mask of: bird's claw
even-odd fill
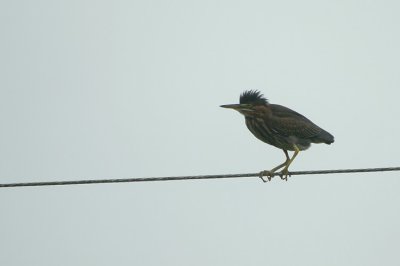
[[[271,182],[272,176],[273,178],[273,173],[271,171],[266,170],[262,171],[259,174],[259,176],[264,183],[268,181],[264,179],[263,177],[266,176],[269,182],[270,180]]]
[[[283,180],[288,181],[288,176],[291,177],[291,175],[287,169],[285,170],[286,169],[282,170],[279,174],[280,178]]]
[[[291,177],[291,175],[289,171],[284,169],[281,172],[277,173],[271,172],[273,171],[265,170],[260,172],[259,175],[260,178],[264,183],[268,181],[266,179],[265,181],[264,177],[268,177],[267,178],[269,182],[274,176],[275,175],[279,175],[282,180],[287,181],[288,181],[288,176]]]

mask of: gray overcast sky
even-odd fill
[[[260,89],[271,102],[287,106],[303,114],[334,135],[336,142],[332,145],[315,145],[298,156],[290,170],[299,170],[400,166],[399,155],[400,22],[398,1],[121,1],[16,1],[0,2],[0,50],[0,183],[14,182],[214,174],[257,172],[278,165],[284,158],[282,151],[262,143],[249,133],[239,113],[219,108],[220,104],[237,103],[240,93],[246,89]],[[265,184],[254,178],[218,180],[0,189],[0,264],[9,266],[32,265],[48,266],[59,265],[296,265],[318,266],[323,265],[399,265],[400,215],[400,172],[362,174],[299,176],[290,178],[287,183],[277,179]]]

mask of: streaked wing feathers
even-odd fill
[[[294,136],[300,138],[306,139],[311,138],[319,134],[323,130],[308,119],[302,115],[286,107],[279,105],[271,104],[272,118],[268,121],[272,131],[275,131],[282,135],[290,136]]]

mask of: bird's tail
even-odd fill
[[[313,138],[313,142],[317,143],[321,143],[330,144],[334,142],[334,136],[332,135],[328,132],[322,129],[320,133]]]

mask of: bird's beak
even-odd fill
[[[243,107],[239,104],[229,104],[227,105],[222,105],[219,107],[226,108],[237,110],[241,109]]]

